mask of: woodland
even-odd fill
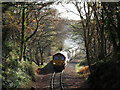
[[[120,29],[120,2],[82,2],[72,1],[66,2],[73,4],[78,12],[80,20],[75,21],[71,20],[67,21],[63,18],[58,17],[56,9],[51,7],[54,4],[62,4],[62,2],[58,0],[59,1],[38,2],[40,3],[34,2],[3,2],[0,4],[2,7],[2,26],[1,24],[2,32],[2,76],[1,74],[2,80],[2,89],[16,88],[20,88],[25,85],[26,85],[31,81],[35,81],[35,74],[32,67],[36,65],[42,67],[47,60],[52,60],[52,53],[59,51],[64,48],[62,43],[66,36],[66,32],[63,30],[66,24],[66,22],[73,31],[73,36],[79,36],[73,39],[76,41],[78,37],[82,40],[82,43],[85,47],[80,49],[85,52],[85,57],[87,61],[88,67],[89,65],[90,74],[87,80],[90,85],[90,88],[119,88],[120,86]]]

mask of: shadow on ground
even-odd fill
[[[62,71],[63,69],[60,71],[58,71],[54,70],[52,62],[52,59],[44,68],[40,69],[40,70],[39,74],[43,75],[50,74],[55,72],[58,73]]]
[[[44,68],[40,69],[40,70],[39,74],[44,74],[42,75],[53,73],[54,71],[54,69],[52,65],[52,59]]]

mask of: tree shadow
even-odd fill
[[[39,74],[43,75],[48,74],[55,72],[55,71],[52,64],[52,59],[44,68],[40,69],[40,70]]]
[[[54,73],[54,72],[58,73],[62,72],[63,69],[62,68],[60,69],[54,69],[52,62],[53,63],[52,59],[47,65],[43,68],[42,69],[38,68],[39,72],[40,75],[44,75]]]

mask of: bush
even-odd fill
[[[17,68],[19,67],[18,62],[16,60],[11,59],[9,60],[5,61],[7,62],[3,62],[7,64],[3,66],[4,71],[3,69],[2,74],[2,81],[3,81],[2,85],[3,89],[13,88],[17,88],[19,85],[19,79],[17,74],[18,70]]]
[[[23,72],[24,72],[28,75],[30,76],[32,81],[35,81],[35,74],[32,67],[32,64],[29,63],[29,61],[22,61],[20,64],[21,67]]]
[[[106,60],[101,60],[95,64],[93,65],[92,66],[92,71],[93,71],[91,75],[89,77],[89,79],[88,79],[91,85],[91,88],[119,88],[120,86],[119,87],[120,83],[120,77],[119,79],[120,73],[120,63],[119,61],[120,59],[116,59],[119,57],[116,53],[116,55],[110,56],[106,58],[104,59]]]
[[[15,89],[20,88],[24,85],[29,84],[27,83],[31,81],[31,80],[35,81],[35,79],[34,75],[35,75],[32,68],[32,64],[31,66],[28,62],[22,62],[24,61],[20,62],[16,62],[18,61],[14,59],[11,59],[6,61],[7,63],[5,64],[8,64],[3,66],[3,67],[3,70],[5,68],[5,70],[2,71],[2,79],[3,83],[2,84],[2,88],[6,90],[9,89],[13,89],[14,88]],[[8,66],[6,67],[4,67],[4,66]]]

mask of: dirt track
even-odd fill
[[[76,74],[76,72],[75,68],[76,70],[75,65],[80,61],[78,60],[73,60],[73,61],[69,63],[64,71],[64,81],[63,79],[64,83],[65,90],[75,89],[82,88],[89,88],[89,86],[86,81],[82,78],[81,79],[80,74],[79,76],[77,72]]]

